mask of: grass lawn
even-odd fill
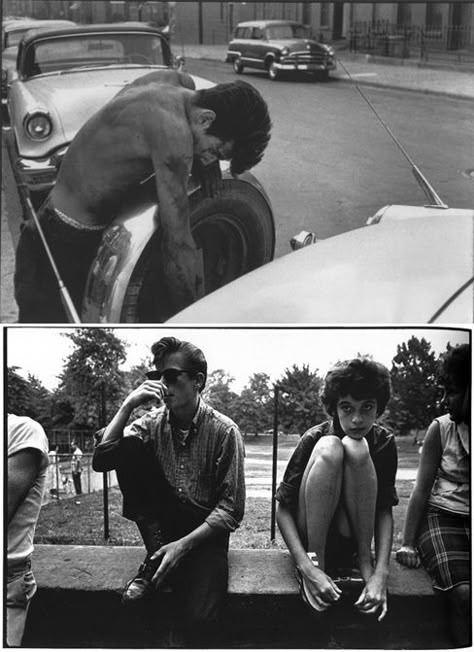
[[[142,545],[141,539],[134,523],[124,519],[121,515],[122,500],[119,488],[111,488],[109,492],[109,539],[104,541],[104,512],[102,491],[52,502],[42,508],[37,526],[35,539],[35,543],[84,545]],[[271,514],[271,498],[248,496],[246,504],[246,512],[242,525],[231,537],[231,548],[286,548],[276,527],[276,540],[270,540]],[[413,480],[398,480],[397,487],[400,503],[394,509],[394,534],[393,549],[398,548],[401,541],[403,521],[408,499],[413,486]],[[399,458],[399,468],[408,469],[416,469],[418,462],[417,447],[412,445],[411,438],[398,438],[397,443]],[[268,438],[252,438],[246,440],[247,455],[258,455],[260,450],[264,451],[268,457]],[[279,460],[286,460],[293,447],[282,445]]]

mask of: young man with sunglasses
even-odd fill
[[[94,451],[93,468],[97,471],[116,470],[123,497],[123,516],[137,523],[148,553],[137,574],[125,587],[122,598],[123,605],[130,605],[165,585],[170,585],[176,598],[181,627],[192,636],[194,645],[200,633],[207,636],[214,631],[220,605],[227,589],[229,534],[239,526],[243,517],[245,497],[243,440],[235,423],[206,404],[200,396],[207,379],[207,363],[201,350],[193,344],[166,336],[151,347],[156,371],[150,372],[147,380],[129,394],[110,423],[105,429]],[[139,418],[126,427],[133,410],[154,399],[159,407]]]

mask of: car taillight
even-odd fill
[[[41,113],[37,113],[29,116],[25,119],[25,129],[30,138],[37,140],[43,140],[51,135],[52,127],[51,121],[48,115]]]

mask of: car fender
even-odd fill
[[[115,220],[106,230],[96,256],[91,266],[84,294],[81,316],[83,323],[119,323],[126,292],[134,270],[147,244],[159,226],[159,216],[157,204],[144,210]],[[267,194],[256,178],[250,172],[239,175],[239,180],[247,182],[257,189],[263,197],[271,210],[271,205]],[[199,186],[195,184],[190,186],[188,196],[199,190]],[[227,170],[222,176],[225,180],[233,177]]]

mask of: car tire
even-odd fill
[[[267,70],[270,81],[274,81],[278,80],[280,76],[280,72],[276,66],[274,61],[271,61],[269,65]]]
[[[240,57],[238,57],[233,60],[233,68],[235,73],[238,74],[242,74],[244,70],[244,65],[243,67],[242,61]]]
[[[275,246],[275,229],[271,209],[261,192],[249,183],[239,180],[225,180],[222,192],[215,198],[204,197],[201,189],[190,198],[191,218],[191,229],[197,246],[202,252],[206,295],[246,273],[272,260]],[[159,281],[160,272],[156,254],[159,229],[146,246],[134,270],[123,302],[120,321],[126,323],[160,323],[173,316],[166,301],[167,293],[163,283]]]

